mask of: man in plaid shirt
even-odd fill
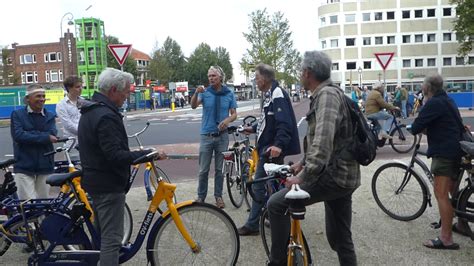
[[[353,137],[353,129],[349,111],[344,99],[345,95],[341,89],[332,84],[330,77],[332,63],[330,58],[322,52],[316,51],[305,52],[302,67],[301,81],[305,89],[310,91],[311,97],[310,109],[306,116],[308,127],[304,143],[304,159],[292,166],[296,175],[287,179],[286,185],[290,188],[292,184],[300,184],[301,188],[309,193],[311,198],[305,201],[305,205],[323,201],[325,205],[326,231],[328,241],[332,249],[337,252],[340,265],[356,265],[357,261],[351,234],[352,194],[360,184],[360,167],[356,160],[344,160],[340,157],[340,153]],[[283,198],[289,189],[286,188],[272,195],[268,203],[269,216],[271,227],[272,241],[270,261],[269,265],[286,265],[286,247],[290,229],[290,218],[287,212],[288,202]]]

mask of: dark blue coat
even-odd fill
[[[295,115],[291,103],[291,101],[286,91],[279,87],[277,82],[274,81],[271,88],[269,102],[264,102],[263,108],[265,115],[265,126],[258,140],[257,146],[259,154],[262,155],[269,146],[276,146],[282,149],[282,156],[300,154],[300,146],[297,125]],[[254,131],[258,134],[257,129],[257,125],[254,125]]]
[[[425,128],[428,141],[428,157],[439,157],[454,160],[459,160],[462,155],[462,151],[459,142],[461,139],[461,129],[457,117],[461,118],[457,107],[453,100],[452,101],[444,91],[435,95],[430,99],[426,103],[415,120],[412,126],[412,132],[415,134],[421,133]]]
[[[44,108],[44,117],[40,117],[40,114],[28,113],[27,107],[21,109],[13,111],[11,115],[11,134],[13,142],[14,156],[16,162],[14,165],[14,172],[19,173],[23,173],[28,175],[43,174],[49,174],[53,172],[54,164],[54,156],[44,156],[44,153],[51,151],[54,149],[53,145],[50,140],[50,135],[57,136],[57,129],[55,123],[55,115]],[[44,121],[40,123],[34,120]]]

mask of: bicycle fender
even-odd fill
[[[163,213],[153,225],[148,235],[146,251],[154,249],[153,248],[153,242],[155,237],[154,237],[158,232],[158,230],[164,222],[166,218],[170,216],[170,211],[168,210]],[[191,205],[196,201],[193,200],[189,200],[175,204],[177,210],[178,210],[183,207]],[[148,261],[151,261],[151,252],[147,252],[147,257]]]

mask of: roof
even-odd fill
[[[151,59],[151,57],[145,53],[138,50],[132,48],[132,51],[130,55],[134,60],[141,60],[150,61]]]

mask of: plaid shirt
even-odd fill
[[[353,131],[349,111],[347,106],[344,102],[342,97],[346,97],[340,88],[330,86],[331,80],[328,79],[319,85],[313,93],[311,97],[310,111],[306,114],[306,119],[308,123],[308,127],[304,142],[304,147],[305,155],[304,162],[305,166],[300,175],[304,183],[311,184],[316,183],[320,176],[325,175],[331,176],[339,186],[346,188],[357,188],[360,184],[360,166],[355,160],[347,161],[343,160],[338,156],[345,145],[353,136]]]

